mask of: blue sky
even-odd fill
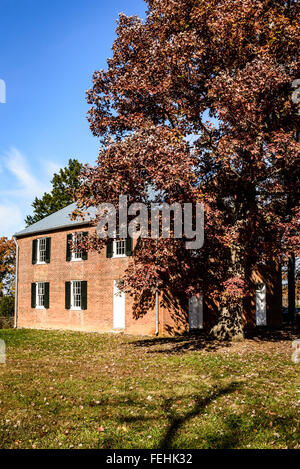
[[[0,80],[4,80],[6,87],[6,104],[0,102],[0,236],[10,236],[24,226],[24,217],[31,212],[31,204],[35,196],[39,196],[49,189],[50,180],[54,172],[66,165],[69,157],[76,157],[79,161],[94,163],[99,147],[97,139],[91,135],[86,117],[88,106],[85,100],[85,92],[91,85],[91,78],[94,70],[106,67],[106,59],[112,55],[111,48],[115,35],[116,20],[120,11],[128,15],[135,14],[141,17],[145,16],[146,4],[141,0],[114,0],[110,2],[98,0],[0,0]]]

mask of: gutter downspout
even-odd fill
[[[156,293],[156,328],[155,335],[158,336],[159,334],[159,292],[157,288]]]
[[[158,336],[159,334],[159,291],[158,286],[157,284],[156,293],[156,323],[155,336]],[[158,237],[156,240],[156,249],[155,262],[157,265],[157,261],[158,243]]]
[[[14,322],[14,328],[17,328],[18,316],[18,275],[19,255],[19,246],[16,238],[14,236],[13,238],[16,245],[16,264],[15,283],[15,303]]]

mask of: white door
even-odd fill
[[[256,325],[259,326],[266,326],[267,324],[266,311],[266,285],[263,283],[261,283],[256,285]]]
[[[114,279],[113,306],[113,328],[116,329],[124,329],[125,327],[125,293],[118,289],[118,281]]]
[[[203,296],[195,296],[197,295],[193,296],[189,299],[189,329],[191,330],[203,328]]]

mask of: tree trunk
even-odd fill
[[[295,316],[295,255],[293,254],[289,257],[288,264],[288,319],[290,323],[294,322]]]
[[[210,332],[212,336],[220,340],[242,340],[244,337],[242,316],[243,310],[243,297],[235,300],[230,299],[222,303],[220,309],[217,323]],[[232,247],[230,254],[231,266],[228,270],[229,274],[233,276],[236,275],[241,278],[245,278],[245,270],[244,259],[241,258],[239,249],[236,247]]]
[[[243,309],[241,301],[234,304],[227,306],[222,307],[219,315],[218,322],[211,330],[211,335],[216,338],[220,340],[242,340],[244,337],[242,321],[242,313]]]

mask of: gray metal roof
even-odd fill
[[[71,220],[70,215],[76,208],[76,203],[72,203],[66,207],[50,215],[20,231],[14,234],[15,237],[19,237],[28,235],[35,234],[62,228],[68,228],[72,226],[89,224],[91,220],[95,219],[96,212],[96,208],[92,207],[88,209],[89,215],[86,215],[85,220],[80,219],[76,220]]]

